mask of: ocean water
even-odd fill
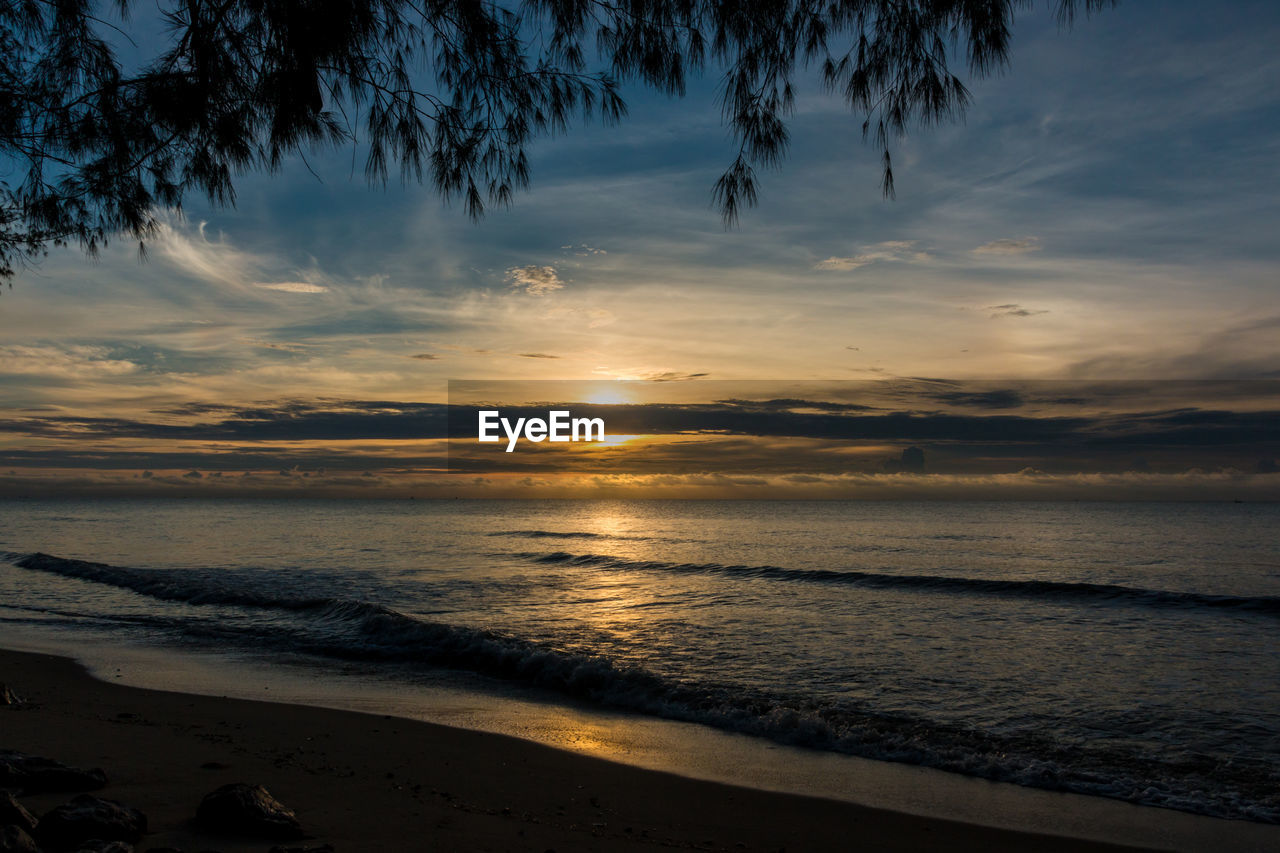
[[[10,635],[29,629],[152,645],[364,669],[409,682],[461,680],[726,729],[786,744],[908,763],[1041,788],[1094,794],[1214,816],[1280,823],[1280,505],[960,502],[142,501],[0,502],[0,626]]]

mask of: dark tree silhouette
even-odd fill
[[[278,168],[286,157],[326,144],[356,144],[366,153],[365,172],[371,181],[385,181],[393,165],[405,180],[430,180],[446,198],[460,198],[473,217],[492,204],[504,205],[530,180],[525,148],[538,135],[564,131],[575,118],[617,121],[625,114],[619,83],[637,82],[677,96],[701,69],[720,76],[720,102],[739,149],[712,194],[728,225],[757,200],[755,169],[778,164],[787,146],[794,77],[809,66],[818,68],[824,85],[864,118],[863,132],[882,152],[885,195],[894,194],[890,142],[909,128],[958,117],[970,96],[951,66],[959,62],[978,78],[1006,65],[1013,13],[1033,0],[515,0],[507,4],[478,0],[152,0],[139,21],[129,0],[0,0],[0,279],[53,246],[76,242],[93,254],[113,235],[126,234],[144,244],[163,208],[177,209],[192,190],[219,204],[234,204],[233,176],[250,170]],[[1115,0],[1051,0],[1062,23]]]

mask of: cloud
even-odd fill
[[[63,347],[51,345],[20,345],[16,346],[0,346],[0,375],[28,375],[68,381],[77,380],[95,381],[114,376],[120,376],[134,373],[139,367],[133,361],[116,357],[110,349],[102,346],[74,345]]]
[[[1276,331],[1280,326],[1280,314],[1245,320],[1211,325],[1211,316],[1201,316],[1196,326],[1187,328],[1185,334],[1179,337],[1167,336],[1159,350],[1134,351],[1120,335],[1105,342],[1096,353],[1072,366],[1070,371],[1077,376],[1161,376],[1200,377],[1230,380],[1241,379],[1279,379],[1274,342]]]
[[[536,352],[524,352],[515,354],[519,357],[535,359],[558,359],[561,357],[556,355]]]
[[[613,312],[602,308],[592,308],[588,309],[562,305],[556,305],[543,313],[543,319],[554,322],[562,326],[575,325],[584,325],[588,328],[598,328],[614,324],[618,318]]]
[[[597,367],[592,373],[615,380],[645,382],[663,382],[684,381],[702,378],[711,375],[707,372],[687,372],[671,370],[663,367],[646,366],[626,369],[614,369],[603,367]]]
[[[249,340],[248,343],[256,347],[294,353],[301,353],[306,351],[308,345],[292,343],[285,343],[270,341]]]
[[[210,241],[206,232],[208,222],[200,221],[193,235],[190,229],[164,222],[160,223],[158,230],[150,245],[158,256],[187,274],[210,283],[237,287],[253,279],[256,272],[261,277],[263,259],[251,253],[237,249],[224,240]]]
[[[1017,239],[998,239],[982,245],[972,250],[976,254],[1005,255],[1015,255],[1038,251],[1041,249],[1039,237],[1029,236]]]
[[[1060,39],[1050,21],[1023,46],[1038,59],[1015,75],[991,80],[969,128],[916,138],[903,198],[893,205],[877,201],[875,157],[851,165],[838,157],[840,104],[801,104],[793,128],[798,156],[788,163],[784,183],[733,232],[723,232],[688,170],[723,146],[723,130],[712,99],[676,101],[622,133],[566,137],[548,146],[535,191],[479,227],[414,190],[368,194],[359,181],[309,190],[266,176],[241,192],[255,203],[216,213],[193,203],[188,226],[174,221],[192,265],[184,276],[156,242],[150,264],[139,266],[127,241],[116,241],[89,273],[77,252],[53,253],[43,266],[49,275],[4,302],[10,346],[137,341],[165,349],[169,365],[113,375],[106,364],[70,364],[72,388],[28,375],[0,383],[6,410],[52,401],[70,413],[139,417],[139,408],[191,400],[241,403],[279,395],[445,400],[443,365],[407,363],[427,343],[462,376],[589,375],[594,366],[766,378],[946,375],[1016,377],[1280,376],[1280,357],[1263,330],[1228,337],[1232,324],[1275,313],[1268,299],[1278,257],[1265,232],[1276,200],[1258,135],[1244,134],[1213,176],[1189,167],[1215,144],[1214,123],[1255,118],[1246,106],[1271,102],[1275,62],[1255,40],[1247,64],[1228,63],[1224,40],[1170,52],[1186,19],[1156,21],[1141,49],[1154,63],[1101,63],[1103,38]],[[567,292],[539,298],[508,287],[507,270],[547,263]],[[311,282],[331,288],[328,294],[274,293],[253,283]],[[1012,297],[1055,306],[1042,321],[1025,302],[981,323]],[[196,270],[214,278],[232,269],[239,291],[202,286]],[[565,365],[527,365],[514,353],[554,351]],[[602,328],[588,310],[616,311],[617,321]],[[563,306],[575,314],[549,324],[541,316]],[[925,248],[935,260],[896,263]],[[609,255],[580,256],[588,248],[609,245]],[[832,188],[871,187],[850,197]],[[1054,116],[1045,129],[1026,116]],[[244,338],[273,342],[246,350]],[[1241,26],[1219,15],[1213,26]],[[1165,75],[1188,85],[1161,86]],[[309,348],[290,358],[284,346]],[[828,257],[832,271],[812,269]]]
[[[1026,317],[1049,313],[1048,309],[1035,310],[1027,309],[1016,303],[1010,303],[994,306],[987,306],[987,310],[993,311],[991,318],[1008,317]]]
[[[456,473],[488,472],[515,475],[606,473],[694,473],[723,478],[844,473],[861,477],[882,474],[884,458],[896,458],[908,443],[928,453],[930,475],[1052,477],[1089,472],[1115,474],[1134,470],[1134,459],[1146,459],[1151,477],[1196,470],[1271,477],[1273,491],[1280,483],[1261,460],[1274,459],[1276,424],[1277,383],[1098,383],[1068,388],[1059,383],[983,387],[921,379],[910,382],[913,394],[891,409],[867,406],[882,398],[858,393],[857,402],[819,397],[720,398],[702,402],[584,404],[571,397],[553,397],[580,416],[604,418],[610,434],[649,437],[615,454],[492,455],[479,452],[466,441],[476,426],[473,406],[382,400],[275,400],[244,407],[197,404],[157,410],[145,420],[24,414],[0,423],[0,469],[22,469],[22,477],[93,476],[117,489],[123,482],[162,482],[166,487],[213,488],[212,482],[248,473],[285,482],[327,478],[335,489],[379,485],[359,476],[365,470],[389,477],[387,488],[412,488],[419,473],[441,470],[448,437],[448,469]],[[549,401],[502,407],[507,418],[544,416]],[[659,399],[697,399],[694,392],[666,385]],[[48,480],[37,490],[76,489]],[[33,488],[14,480],[10,492]],[[939,411],[938,402],[960,412]]]
[[[814,265],[814,269],[826,271],[845,271],[855,269],[870,263],[872,259],[864,255],[847,257],[830,257]]]
[[[648,375],[644,377],[645,380],[653,382],[664,382],[689,381],[710,375],[706,372],[686,373],[671,371],[665,371]]]
[[[822,271],[850,271],[877,261],[912,263],[927,261],[930,257],[927,253],[915,250],[916,241],[886,241],[864,247],[862,251],[855,255],[844,257],[833,256],[815,264],[814,269]]]
[[[522,290],[529,295],[538,296],[544,296],[564,287],[564,283],[559,277],[554,267],[548,266],[529,265],[521,267],[514,267],[507,270],[506,279],[513,290]]]
[[[984,391],[953,391],[925,394],[926,397],[942,402],[954,405],[991,409],[1002,409],[1017,408],[1023,405],[1025,400],[1022,394],[1012,389],[1000,389]]]
[[[408,356],[412,359],[432,361],[439,360],[439,356],[432,353],[419,353]]]
[[[254,286],[264,289],[293,293],[324,293],[328,292],[329,288],[319,285],[312,284],[307,282],[286,281],[282,282],[267,283],[265,282],[255,282]]]
[[[74,440],[136,438],[173,441],[238,441],[296,441],[374,439],[398,439],[419,440],[447,436],[447,406],[442,404],[381,401],[325,400],[312,402],[280,401],[216,412],[224,415],[216,420],[191,423],[173,423],[171,416],[149,421],[125,418],[57,416],[0,421],[0,433],[24,433],[28,435]],[[170,415],[174,410],[167,410],[160,413]],[[190,414],[199,416],[197,409]]]
[[[813,400],[794,398],[776,398],[764,400],[752,400],[735,398],[713,401],[719,405],[732,406],[754,410],[791,411],[806,410],[834,412],[872,411],[874,407],[864,405],[831,401]]]
[[[214,285],[245,293],[262,290],[296,294],[318,294],[330,292],[329,279],[313,259],[309,268],[301,269],[270,253],[249,250],[236,246],[222,234],[211,240],[209,223],[202,221],[194,228],[188,227],[170,214],[167,221],[161,222],[154,238],[148,244],[157,258],[186,275]]]

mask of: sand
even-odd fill
[[[137,850],[169,846],[191,851],[268,851],[271,840],[210,837],[190,824],[202,796],[228,781],[261,784],[297,813],[314,844],[331,843],[337,851],[601,851],[670,848],[735,851],[969,851],[1100,851],[1138,848],[1004,830],[821,799],[769,792],[691,779],[564,752],[519,739],[385,716],[302,706],[148,690],[97,681],[73,660],[45,655],[0,651],[0,679],[28,700],[26,706],[0,709],[0,749],[15,749],[86,767],[103,767],[111,781],[98,793],[145,811],[152,830]],[[47,794],[20,798],[37,815],[68,799],[71,795]]]

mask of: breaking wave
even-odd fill
[[[166,602],[251,609],[274,617],[242,620],[178,615],[147,619],[190,640],[249,648],[269,648],[339,659],[454,668],[604,705],[768,738],[777,742],[915,764],[1035,787],[1106,796],[1218,816],[1280,822],[1280,782],[1264,763],[1210,761],[1194,762],[1141,754],[1101,741],[1067,741],[1051,729],[1002,734],[912,714],[882,711],[857,701],[836,701],[736,684],[668,678],[643,668],[619,664],[603,655],[531,641],[499,631],[445,624],[356,599],[268,596],[237,589],[198,570],[125,568],[38,553],[6,556],[22,568],[120,588]],[[557,553],[536,556],[537,561],[623,568],[722,573],[738,576],[826,583],[854,583],[874,587],[913,587],[1001,594],[1059,595],[1185,606],[1229,606],[1272,613],[1275,601],[1080,584],[976,580],[756,567],[626,561],[604,556]]]
[[[738,565],[715,563],[683,563],[647,560],[631,560],[608,555],[554,552],[513,555],[536,563],[569,565],[622,570],[659,571],[686,574],[715,575],[747,580],[756,579],[775,581],[856,586],[871,589],[896,589],[1027,598],[1168,608],[1201,608],[1280,616],[1280,597],[1223,595],[1141,588],[1118,585],[1034,580],[990,579],[935,575],[893,574],[850,570],[794,569],[768,565]]]

